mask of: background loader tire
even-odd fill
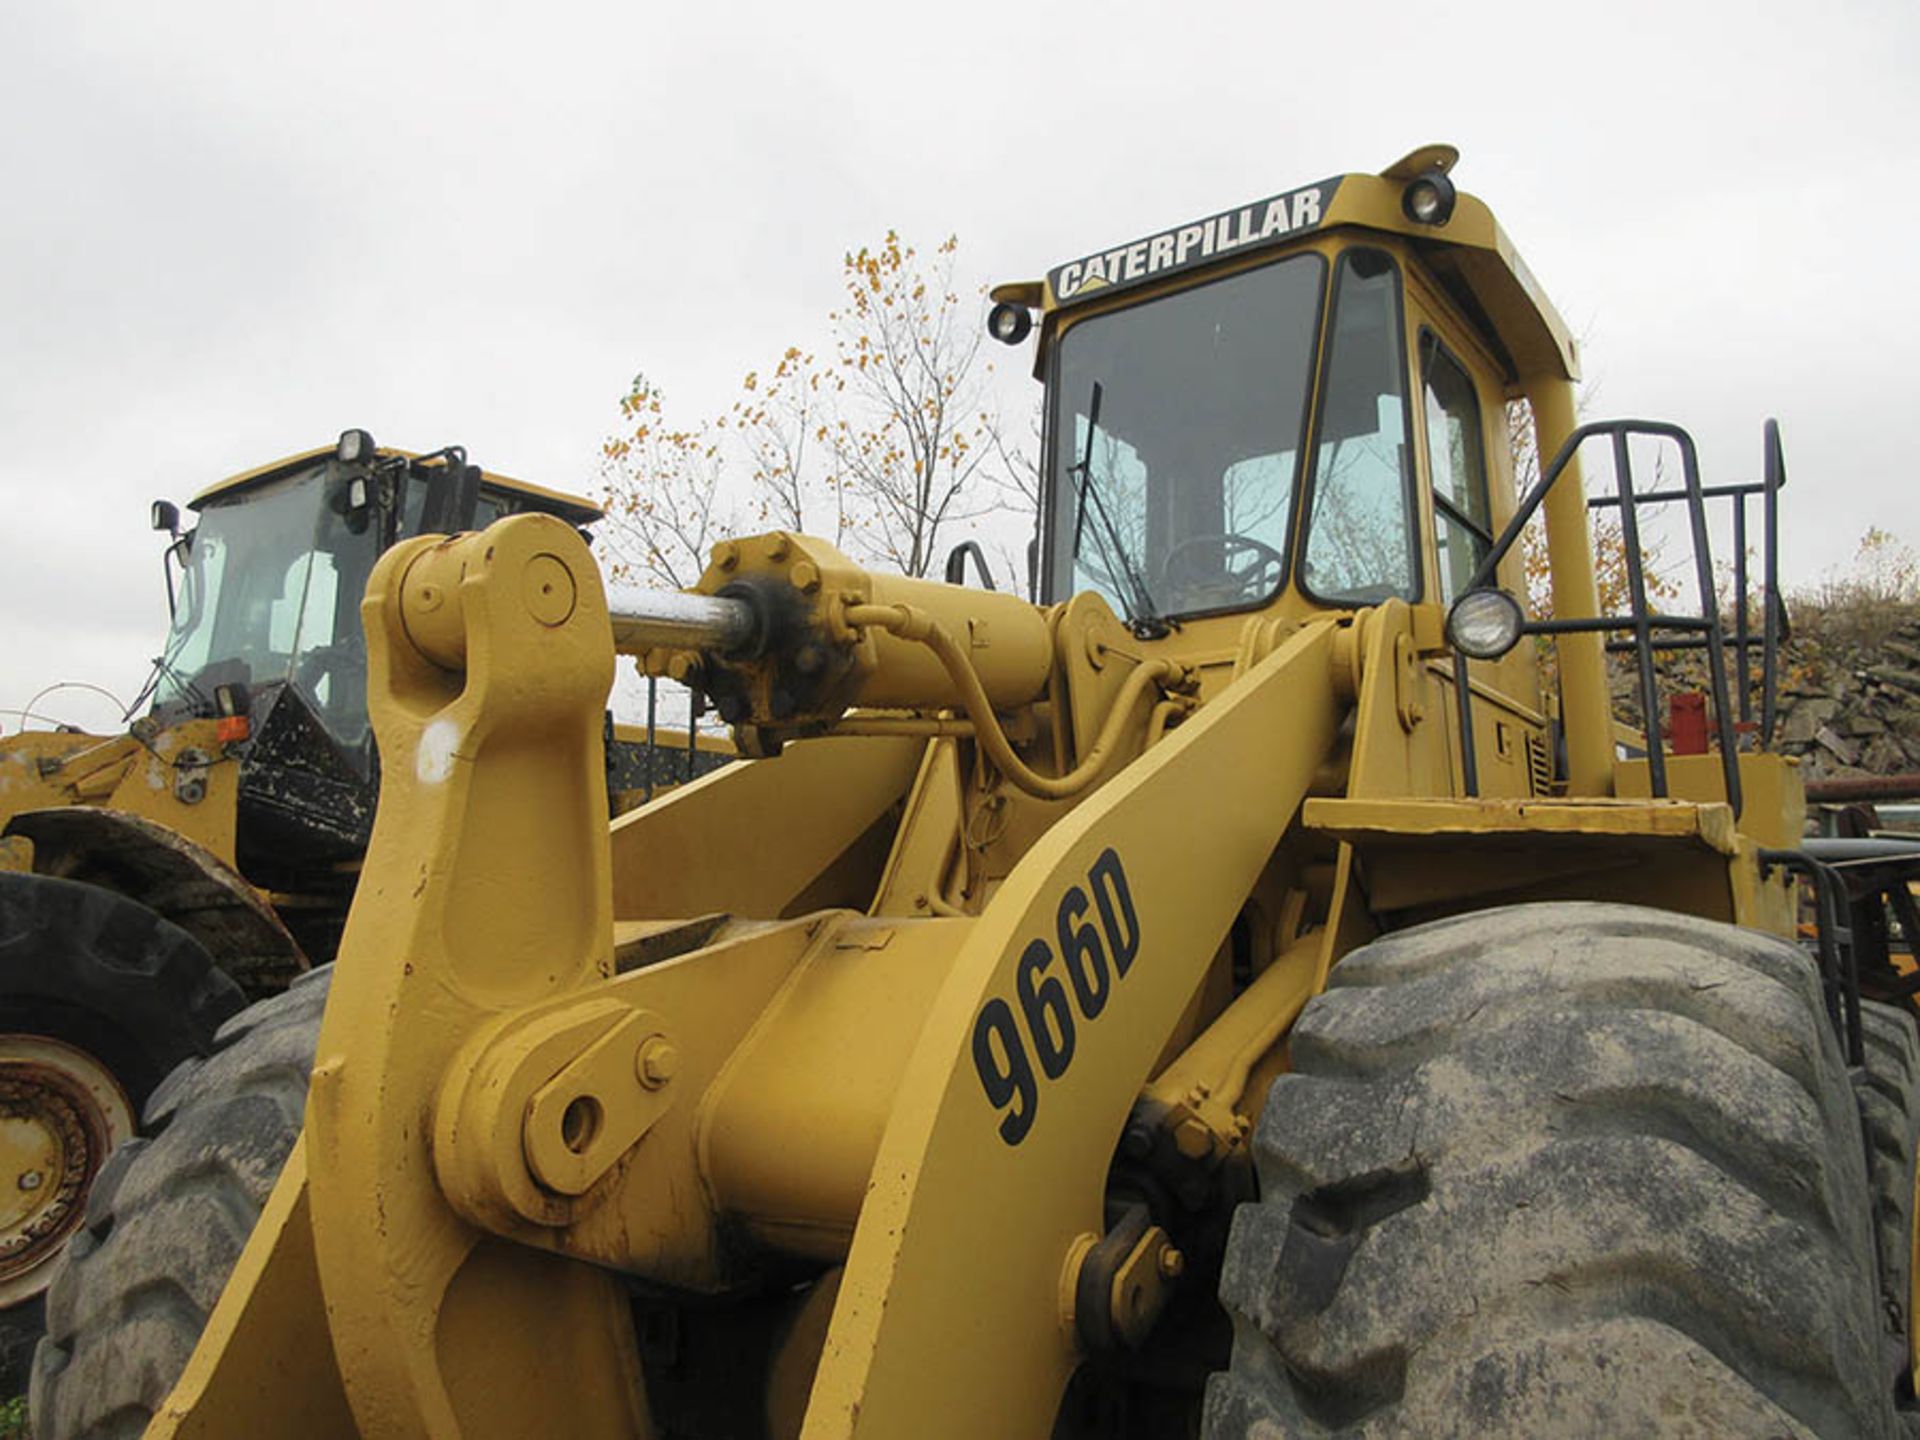
[[[1558,904],[1485,911],[1395,933],[1348,956],[1292,1033],[1292,1066],[1272,1087],[1255,1140],[1262,1198],[1236,1214],[1221,1284],[1236,1329],[1231,1367],[1208,1386],[1207,1436],[1390,1435],[1614,1436],[1656,1434],[1852,1437],[1894,1434],[1861,1124],[1842,1053],[1825,1015],[1811,961],[1786,942],[1690,917],[1614,905]]]
[[[184,1058],[209,1053],[218,1025],[244,1005],[244,996],[193,937],[132,900],[96,886],[47,876],[0,871],[0,1125],[7,1127],[6,1172],[0,1175],[0,1400],[24,1387],[31,1350],[41,1330],[44,1294],[62,1250],[81,1220],[90,1188],[113,1144],[127,1137],[153,1088]]]
[[[299,978],[285,993],[252,1005],[221,1026],[212,1056],[183,1064],[153,1093],[144,1122],[149,1135],[118,1148],[94,1188],[85,1221],[47,1298],[47,1331],[34,1356],[29,1406],[38,1440],[139,1436],[178,1378],[299,1134],[331,969],[316,969]]]
[[[1854,1076],[1867,1146],[1873,1220],[1880,1265],[1881,1304],[1889,1327],[1888,1367],[1906,1435],[1920,1436],[1920,1414],[1910,1380],[1913,1351],[1913,1263],[1916,1162],[1920,1160],[1920,1037],[1913,1015],[1904,1008],[1870,1001],[1861,1005],[1865,1068]]]

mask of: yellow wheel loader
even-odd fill
[[[226,479],[192,501],[198,525],[183,535],[177,506],[156,501],[152,521],[168,538],[164,559],[173,626],[130,729],[112,737],[62,730],[22,732],[0,742],[0,1204],[0,1377],[23,1379],[52,1265],[84,1213],[89,1186],[112,1144],[131,1136],[153,1087],[182,1059],[209,1053],[224,1019],[333,956],[371,824],[379,767],[365,707],[366,669],[357,606],[374,563],[388,545],[423,532],[478,527],[510,514],[543,513],[577,526],[599,518],[592,502],[480,471],[457,448],[422,457],[382,448],[357,429],[337,443]]]
[[[1576,427],[1570,337],[1485,204],[1453,187],[1454,150],[1439,145],[1095,252],[995,294],[994,336],[1035,345],[1046,401],[1038,602],[865,570],[816,539],[781,533],[726,541],[688,594],[609,590],[571,527],[537,515],[390,549],[366,588],[369,706],[385,765],[368,866],[336,965],[231,1024],[214,1056],[170,1080],[155,1138],[111,1163],[51,1300],[31,1401],[43,1437],[425,1436],[1006,1437],[1755,1434],[1890,1436],[1911,1423],[1915,1032],[1910,1012],[1859,1002],[1864,955],[1837,923],[1834,858],[1799,847],[1805,799],[1794,763],[1765,752],[1778,619],[1772,573],[1729,621],[1715,607],[1707,502],[1773,513],[1784,471],[1771,427],[1763,479],[1706,486],[1683,431],[1635,422]],[[606,823],[600,716],[618,653],[700,686],[750,757]],[[1696,539],[1696,608],[1657,612],[1646,599],[1639,530],[1664,506]],[[1658,650],[1696,649],[1711,678],[1705,737],[1663,737]],[[1599,609],[1588,506],[1613,507],[1633,582],[1627,614]],[[1529,610],[1517,540],[1542,514],[1553,564],[1551,615]],[[254,1108],[281,1118],[279,1143],[208,1164],[213,1137]],[[1547,463],[1518,495],[1504,408],[1530,404]],[[1615,724],[1605,670],[1611,644],[1637,676],[1640,725]],[[1799,884],[1821,899],[1817,949],[1792,944]],[[1612,489],[1588,499],[1579,467],[1596,445],[1611,459]],[[1649,482],[1649,437],[1680,453]]]

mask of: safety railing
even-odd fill
[[[1701,482],[1695,444],[1684,428],[1662,422],[1621,420],[1584,425],[1572,432],[1525,496],[1477,569],[1468,591],[1493,587],[1498,568],[1584,443],[1603,436],[1611,440],[1616,491],[1588,500],[1590,508],[1618,508],[1629,607],[1626,613],[1572,618],[1523,619],[1519,635],[1604,634],[1610,650],[1632,653],[1651,795],[1664,799],[1670,794],[1660,721],[1660,689],[1653,656],[1664,651],[1704,650],[1709,688],[1727,800],[1737,817],[1742,807],[1737,737],[1725,655],[1730,645],[1736,652],[1741,692],[1740,721],[1751,724],[1752,651],[1761,650],[1762,744],[1771,739],[1777,708],[1778,647],[1783,630],[1777,571],[1777,496],[1786,479],[1776,422],[1766,422],[1764,478],[1754,483],[1705,487]],[[1700,611],[1693,615],[1656,612],[1649,597],[1641,514],[1643,507],[1678,502],[1686,506]],[[1716,595],[1706,508],[1708,498],[1726,498],[1732,503],[1735,556],[1732,631],[1722,621]],[[1679,488],[1636,489],[1630,441],[1637,436],[1673,442],[1681,458],[1682,482]],[[1468,657],[1455,648],[1454,659],[1464,791],[1469,796],[1479,793]],[[1747,504],[1755,495],[1762,499],[1763,615],[1760,636],[1752,635]]]
[[[1764,458],[1762,479],[1748,483],[1702,486],[1702,500],[1726,499],[1731,511],[1733,624],[1722,636],[1734,654],[1738,717],[1742,726],[1754,726],[1753,650],[1759,648],[1761,661],[1759,743],[1763,749],[1771,744],[1777,719],[1778,653],[1786,634],[1786,614],[1778,583],[1778,494],[1787,481],[1777,421],[1768,418],[1764,426]],[[1747,502],[1757,497],[1761,503],[1761,633],[1752,633],[1753,594],[1749,557],[1750,514]],[[1639,504],[1685,501],[1687,494],[1683,488],[1640,493],[1636,498]],[[1589,497],[1588,507],[1595,510],[1620,506],[1619,494]],[[1704,642],[1697,637],[1680,637],[1657,649],[1698,649]],[[1613,641],[1607,647],[1614,652],[1630,648],[1631,642]]]
[[[1815,907],[1815,943],[1813,949],[1829,1017],[1853,1067],[1865,1063],[1858,954],[1851,925],[1842,923],[1842,916],[1849,914],[1849,896],[1844,882],[1834,867],[1801,850],[1761,849],[1756,857],[1765,872],[1780,867],[1803,877],[1811,886]]]

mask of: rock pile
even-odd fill
[[[1889,633],[1857,635],[1853,627],[1806,623],[1786,647],[1780,696],[1780,722],[1775,743],[1783,752],[1803,756],[1808,779],[1858,777],[1920,771],[1920,614],[1898,619]]]
[[[1778,712],[1773,749],[1802,758],[1806,780],[1850,778],[1920,772],[1920,608],[1908,606],[1820,609],[1803,600],[1792,608],[1792,636],[1783,647],[1779,665]],[[1698,652],[1664,653],[1657,662],[1663,698],[1679,690],[1707,690],[1706,667]],[[1641,724],[1630,655],[1614,654],[1610,667],[1616,718],[1633,729]],[[1753,713],[1758,719],[1760,655],[1756,645],[1752,655]],[[1732,672],[1735,660],[1729,646],[1727,663]]]

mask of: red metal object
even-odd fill
[[[1677,755],[1707,754],[1710,750],[1706,693],[1702,692],[1678,692],[1670,696],[1668,729],[1671,752]]]
[[[250,721],[246,715],[221,716],[216,723],[216,739],[222,743],[233,743],[247,740],[250,735]]]

